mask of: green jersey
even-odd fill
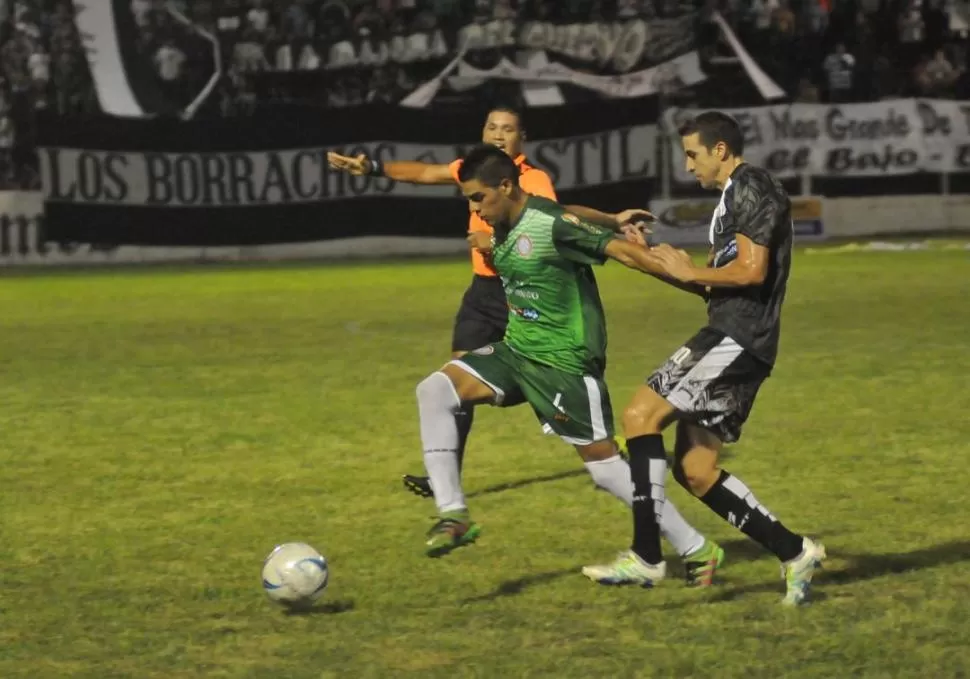
[[[514,351],[534,361],[574,374],[602,375],[605,369],[605,356],[607,340],[605,318],[595,278],[590,264],[604,264],[606,244],[617,237],[612,231],[583,222],[560,205],[545,198],[530,196],[524,210],[504,240],[495,246],[492,261],[502,280],[509,306],[509,319],[504,342]]]

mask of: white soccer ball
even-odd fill
[[[329,570],[326,558],[310,545],[303,543],[286,543],[277,546],[266,558],[262,571],[262,584],[265,592],[272,601],[291,608],[301,608],[309,606],[321,597],[328,584]]]

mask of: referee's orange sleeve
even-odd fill
[[[448,169],[453,179],[457,183],[459,183],[459,172],[462,165],[463,160],[460,158],[453,161],[448,165]]]
[[[557,202],[557,197],[551,180],[548,174],[542,170],[531,167],[520,175],[520,186],[527,193],[552,200]]]

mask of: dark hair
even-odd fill
[[[526,128],[523,112],[516,107],[509,105],[498,105],[489,108],[486,116],[486,120],[491,113],[498,112],[507,113],[515,116],[517,121],[519,130],[524,132]]]
[[[742,156],[744,149],[744,137],[738,122],[732,117],[719,111],[708,111],[684,122],[678,129],[679,134],[683,137],[698,133],[700,142],[706,149],[711,149],[719,142],[723,142],[732,156]]]
[[[459,183],[477,179],[489,188],[497,188],[504,180],[508,180],[517,186],[520,170],[514,161],[502,150],[491,145],[482,144],[475,147],[464,156],[458,174]]]

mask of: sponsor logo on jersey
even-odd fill
[[[530,238],[526,235],[521,235],[516,239],[515,246],[516,252],[522,257],[528,257],[532,254],[533,248],[533,244]]]
[[[539,293],[535,291],[520,289],[513,289],[510,294],[534,301],[537,301],[540,297]]]
[[[733,239],[722,248],[716,252],[713,264],[715,268],[723,266],[736,259],[738,252],[737,243],[735,239]]]
[[[570,213],[563,213],[562,218],[565,221],[573,224],[589,233],[596,235],[603,233],[603,230],[599,227],[591,224],[582,220],[578,217]]]
[[[494,346],[490,345],[485,346],[474,350],[471,353],[475,355],[482,356],[487,356],[493,354],[495,350]]]
[[[518,307],[510,304],[510,310],[516,315],[526,320],[533,321],[540,319],[540,312],[536,309],[525,307]]]

